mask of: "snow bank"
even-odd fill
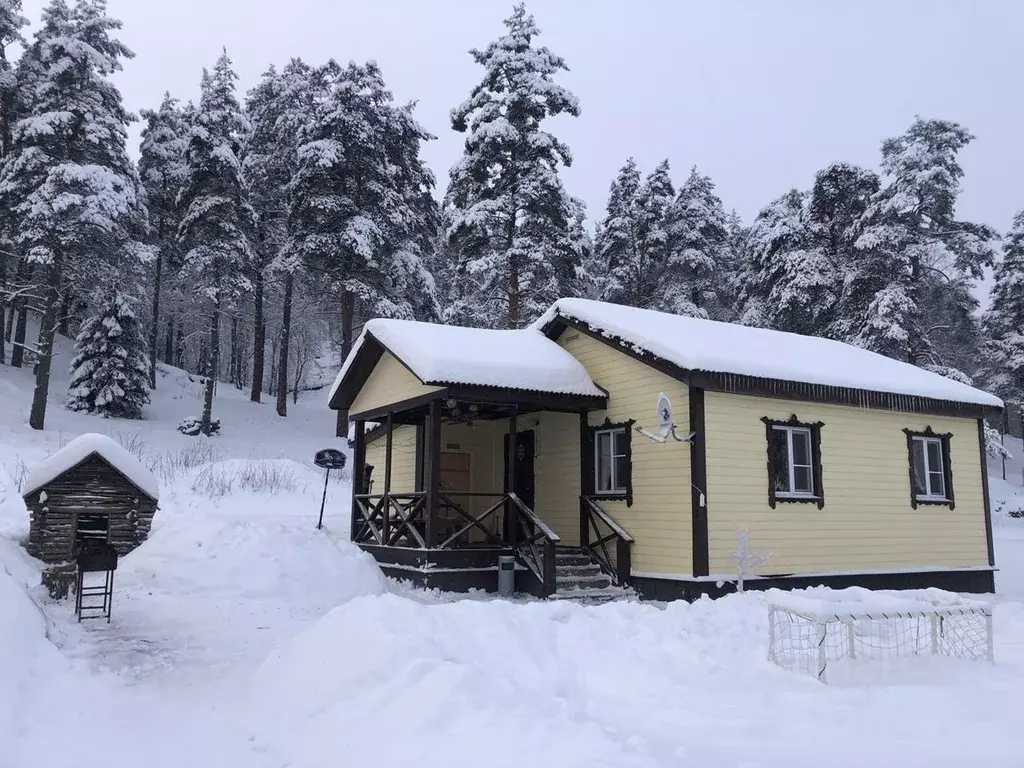
[[[98,454],[123,474],[144,493],[154,499],[159,498],[159,485],[156,477],[132,454],[110,437],[95,433],[88,433],[79,436],[31,470],[26,478],[22,493],[24,497],[38,490],[52,480],[79,463],[94,453]]]
[[[941,609],[992,608],[989,603],[937,589],[911,590],[896,592],[874,591],[857,587],[836,590],[822,587],[796,591],[768,590],[766,596],[770,603],[806,616],[828,619],[836,615],[853,615],[924,612]]]
[[[833,340],[694,318],[582,299],[559,299],[533,326],[539,330],[559,316],[583,322],[642,351],[650,353],[688,370],[728,373],[884,392],[1001,407],[1003,402],[993,395],[909,364]]]
[[[345,362],[331,390],[329,400],[333,397],[365,339],[371,335],[409,367],[420,380],[430,385],[461,384],[508,387],[529,391],[600,396],[604,394],[594,383],[581,363],[570,354],[535,329],[517,330],[487,330],[401,320],[373,319],[368,322]]]

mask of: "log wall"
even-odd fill
[[[100,456],[94,454],[24,499],[30,513],[30,532],[27,550],[33,556],[47,563],[60,563],[72,560],[78,514],[105,514],[109,519],[109,541],[122,557],[147,539],[158,503],[144,494]]]

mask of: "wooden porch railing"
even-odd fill
[[[589,553],[598,564],[612,579],[619,586],[629,585],[631,578],[631,546],[635,539],[611,517],[594,497],[581,496],[581,548]],[[608,544],[615,541],[615,554],[614,561],[609,551]]]
[[[354,541],[359,543],[411,548],[451,549],[460,546],[469,532],[475,531],[482,535],[483,542],[495,547],[511,549],[518,562],[530,571],[540,582],[544,597],[554,593],[556,586],[555,546],[561,541],[557,534],[514,493],[484,493],[442,492],[438,494],[439,508],[447,513],[446,518],[459,520],[458,527],[437,537],[436,543],[426,541],[426,492],[410,493],[364,494],[355,495]],[[485,524],[502,512],[507,516],[514,505],[516,529],[511,541],[506,538],[501,525],[493,525],[493,530]],[[493,499],[486,509],[477,515],[467,511],[456,499]]]

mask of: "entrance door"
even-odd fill
[[[442,452],[440,462],[440,489],[443,493],[456,494],[449,497],[453,502],[468,511],[472,509],[469,497],[460,494],[469,492],[471,488],[471,462],[469,453]],[[465,520],[449,507],[443,499],[439,508],[438,521],[441,541],[446,540],[450,535],[463,526]],[[466,542],[471,541],[471,532],[465,535]]]
[[[535,456],[535,433],[531,429],[516,434],[515,492],[524,504],[534,510],[535,492],[534,460]],[[508,450],[509,442],[508,435],[504,436],[503,490],[508,493],[508,463],[509,457]],[[508,542],[512,540],[511,532],[507,530],[507,519],[505,537]]]

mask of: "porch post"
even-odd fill
[[[437,517],[439,502],[440,479],[441,429],[441,402],[439,398],[430,402],[426,425],[426,437],[424,446],[426,506],[425,540],[429,549],[433,548],[436,540]]]
[[[579,541],[580,547],[586,549],[589,545],[589,516],[585,504],[584,497],[589,495],[587,491],[592,475],[590,456],[591,452],[588,439],[588,413],[586,409],[581,409],[579,413],[580,425],[580,442],[579,446],[580,456],[579,501],[580,512],[579,525]]]
[[[393,413],[390,409],[387,413],[385,425],[386,431],[385,463],[383,512],[382,529],[382,539],[385,544],[390,543],[390,529],[391,505],[389,497],[391,484],[392,466],[393,428]]]
[[[509,418],[508,434],[507,489],[508,493],[516,493],[516,487],[517,439],[517,416],[514,411]],[[509,543],[513,545],[517,543],[518,506],[508,501],[507,510]]]
[[[355,541],[358,533],[358,522],[357,507],[355,497],[363,493],[363,484],[365,473],[365,423],[361,420],[353,421],[354,431],[354,441],[351,472],[351,482],[353,495],[351,509],[350,541]]]

